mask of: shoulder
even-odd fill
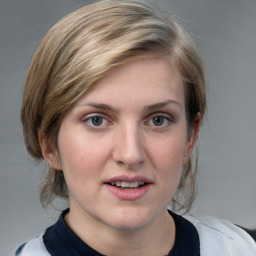
[[[44,233],[42,233],[42,234],[33,239],[26,243],[22,245],[16,250],[15,255],[16,256],[36,256],[34,255],[43,256],[50,256],[50,255],[46,249],[44,244],[43,241],[43,237]]]
[[[228,221],[211,217],[202,217],[198,218],[190,215],[188,216],[183,216],[192,223],[196,228],[198,232],[200,241],[200,245],[202,256],[214,256],[218,255],[222,256],[229,255],[236,256],[244,255],[251,256],[256,255],[256,244],[252,237],[246,232],[244,230]]]

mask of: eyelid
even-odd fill
[[[149,122],[153,120],[153,118],[157,117],[161,117],[166,119],[168,122],[169,123],[163,126],[161,125],[162,126],[151,125],[155,128],[159,129],[168,127],[168,126],[174,122],[174,117],[171,115],[166,113],[160,112],[156,112],[151,114],[147,117],[145,124],[148,125],[149,125]]]
[[[88,114],[84,116],[83,117],[81,120],[86,126],[92,129],[101,129],[107,126],[111,123],[109,119],[109,117],[105,116],[107,115],[99,112],[98,113],[94,113]],[[88,121],[93,118],[94,118],[97,117],[104,119],[107,123],[108,124],[97,126],[95,126],[88,124]]]
[[[109,119],[108,115],[105,114],[107,113],[97,112],[90,112],[92,113],[87,113],[82,116],[81,120],[83,121],[89,119],[93,117],[101,117],[107,119]]]
[[[167,119],[171,122],[173,122],[175,118],[174,119],[174,115],[169,114],[171,113],[159,112],[153,112],[155,113],[150,113],[152,114],[148,115],[146,119],[149,120],[153,118],[158,116],[163,117]]]

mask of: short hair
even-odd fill
[[[167,57],[179,71],[183,79],[185,98],[187,126],[189,131],[199,111],[203,119],[206,107],[205,82],[203,62],[190,36],[174,17],[140,2],[130,1],[107,0],[81,7],[64,17],[51,28],[40,43],[29,68],[25,82],[21,115],[25,144],[30,155],[38,160],[43,159],[39,141],[39,133],[44,134],[51,145],[57,149],[57,141],[59,129],[64,116],[74,103],[107,72],[114,67],[129,60],[146,54]],[[178,205],[180,209],[190,209],[194,200],[196,189],[197,156],[192,157],[184,168],[177,192],[172,201],[174,207]],[[68,191],[62,171],[56,171],[50,166],[42,182],[40,192],[40,199],[43,205],[47,205],[52,202],[55,197],[68,197]]]

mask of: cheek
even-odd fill
[[[87,198],[86,200],[91,197],[93,198],[92,194],[95,190],[95,186],[92,180],[97,182],[98,171],[95,166],[96,161],[93,152],[92,153],[89,146],[82,145],[74,139],[70,143],[66,144],[66,147],[62,147],[61,156],[61,162],[62,168],[69,192],[72,198],[77,198],[78,202],[82,194],[84,199]],[[61,145],[64,146],[64,144]]]
[[[92,139],[92,136],[85,136],[82,134],[77,132],[69,136],[66,134],[60,134],[59,146],[60,158],[60,163],[66,179],[75,179],[79,182],[81,180],[86,181],[93,177],[97,176],[100,171],[103,167],[108,156],[108,152],[106,148],[107,143],[103,143],[96,139]]]
[[[154,157],[156,162],[157,161],[160,165],[161,163],[164,165],[171,167],[178,167],[178,166],[182,167],[183,157],[184,159],[185,148],[186,142],[183,138],[183,137],[179,138],[178,135],[176,138],[175,136],[171,138],[168,138],[164,141],[161,142],[156,145],[155,146],[151,154],[156,156]]]
[[[157,171],[156,174],[158,178],[158,182],[160,183],[162,188],[165,192],[168,198],[175,193],[176,190],[180,181],[181,176],[183,167],[183,163],[184,153],[186,141],[183,136],[174,136],[170,137],[163,142],[157,144],[153,151],[151,151],[153,162],[154,167]]]

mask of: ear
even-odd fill
[[[40,147],[44,158],[47,163],[56,170],[62,170],[59,158],[57,151],[49,142],[46,136],[40,132],[38,132],[38,135]]]
[[[188,161],[192,152],[194,147],[197,140],[198,135],[200,126],[201,118],[201,114],[198,112],[191,128],[190,134],[188,138],[187,139],[184,155],[183,160],[183,165],[185,165]]]

